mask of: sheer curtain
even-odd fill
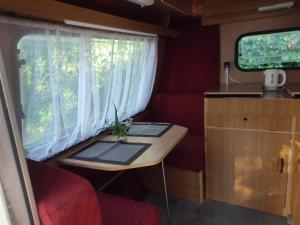
[[[21,99],[23,112],[22,127],[22,132],[25,151],[28,158],[36,160],[43,160],[52,156],[77,143],[97,134],[106,126],[114,120],[113,105],[117,107],[120,120],[124,120],[144,110],[150,99],[155,78],[157,59],[157,37],[140,36],[101,32],[55,25],[24,20],[0,17],[0,25],[5,35],[16,41],[17,53],[16,58],[21,64],[19,71]]]

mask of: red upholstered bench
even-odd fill
[[[28,160],[28,166],[39,214],[42,225],[159,225],[159,214],[157,209],[153,206],[138,202],[128,199],[101,193],[97,195],[90,183],[84,179],[76,175],[61,169],[44,164]]]
[[[131,200],[126,198],[100,193],[98,193],[99,200],[101,204],[100,205],[102,215],[103,223],[104,225],[108,224],[109,225],[159,225],[159,216],[158,211],[155,207],[139,202]]]
[[[157,94],[152,99],[150,107],[151,114],[150,121],[167,122],[184,126],[189,129],[188,133],[185,137],[176,147],[167,158],[166,163],[167,165],[185,170],[199,172],[204,170],[204,99],[203,95],[189,94]]]

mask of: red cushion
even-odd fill
[[[168,156],[166,159],[166,165],[186,170],[198,172],[204,170],[204,163],[205,159],[204,154],[204,137],[200,135],[186,135],[183,139],[176,147]]]
[[[93,188],[88,181],[78,176],[63,170],[40,163],[28,160],[28,166],[32,183],[34,193],[40,218],[42,225],[103,225],[97,196]]]
[[[101,210],[103,217],[103,221],[105,225],[160,225],[159,214],[157,208],[153,206],[139,202],[124,198],[111,195],[108,195],[103,193],[99,193],[98,196],[101,203]]]
[[[194,134],[199,134],[203,135],[204,131],[204,99],[203,95],[184,95],[162,94],[158,94],[153,97],[151,104],[151,116],[150,120],[161,122],[167,122],[184,126],[189,129],[189,133]]]
[[[203,155],[204,153],[204,137],[200,135],[195,135],[187,134],[182,140],[175,148],[172,152],[183,153],[185,153],[191,155]]]

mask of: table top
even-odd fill
[[[182,139],[187,133],[188,129],[184,127],[176,125],[173,125],[163,136],[159,137],[148,137],[128,136],[127,139],[128,142],[139,143],[147,143],[152,144],[145,152],[129,165],[120,165],[104,163],[88,161],[73,159],[67,157],[82,149],[82,148],[75,149],[62,157],[58,161],[63,164],[99,170],[106,171],[115,171],[131,169],[150,166],[158,164],[165,158]],[[95,140],[110,141],[118,141],[116,136],[109,135]]]
[[[292,99],[290,93],[290,95],[288,94],[289,90],[289,89],[294,91],[298,89],[300,93],[300,85],[290,85],[290,83],[287,87],[287,91],[284,90],[270,91],[263,90],[263,86],[260,84],[245,84],[239,85],[235,84],[231,84],[227,89],[225,85],[216,86],[209,89],[204,93],[206,98],[210,98],[229,97],[227,98],[236,97],[251,97],[251,98],[255,97],[259,98],[263,100],[277,99],[281,100]]]

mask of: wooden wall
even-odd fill
[[[249,32],[268,30],[285,28],[292,27],[300,27],[300,14],[295,14],[293,15],[283,16],[240,22],[224,24],[220,25],[220,77],[221,83],[224,83],[224,74],[223,65],[224,61],[230,61],[232,65],[231,74],[232,77],[244,83],[262,83],[264,79],[262,72],[243,72],[237,69],[234,64],[235,42],[239,35]],[[300,83],[300,71],[298,70],[291,71],[287,71],[288,77],[288,83]]]
[[[258,12],[258,8],[263,6],[267,6],[275,4],[287,2],[288,0],[235,0],[204,0],[203,3],[202,24],[205,25],[230,23],[238,21],[244,21],[260,19],[265,18],[269,18],[278,16],[291,15],[296,13],[300,13],[300,0],[294,0],[294,6],[288,10],[286,9],[282,9],[261,13]]]

